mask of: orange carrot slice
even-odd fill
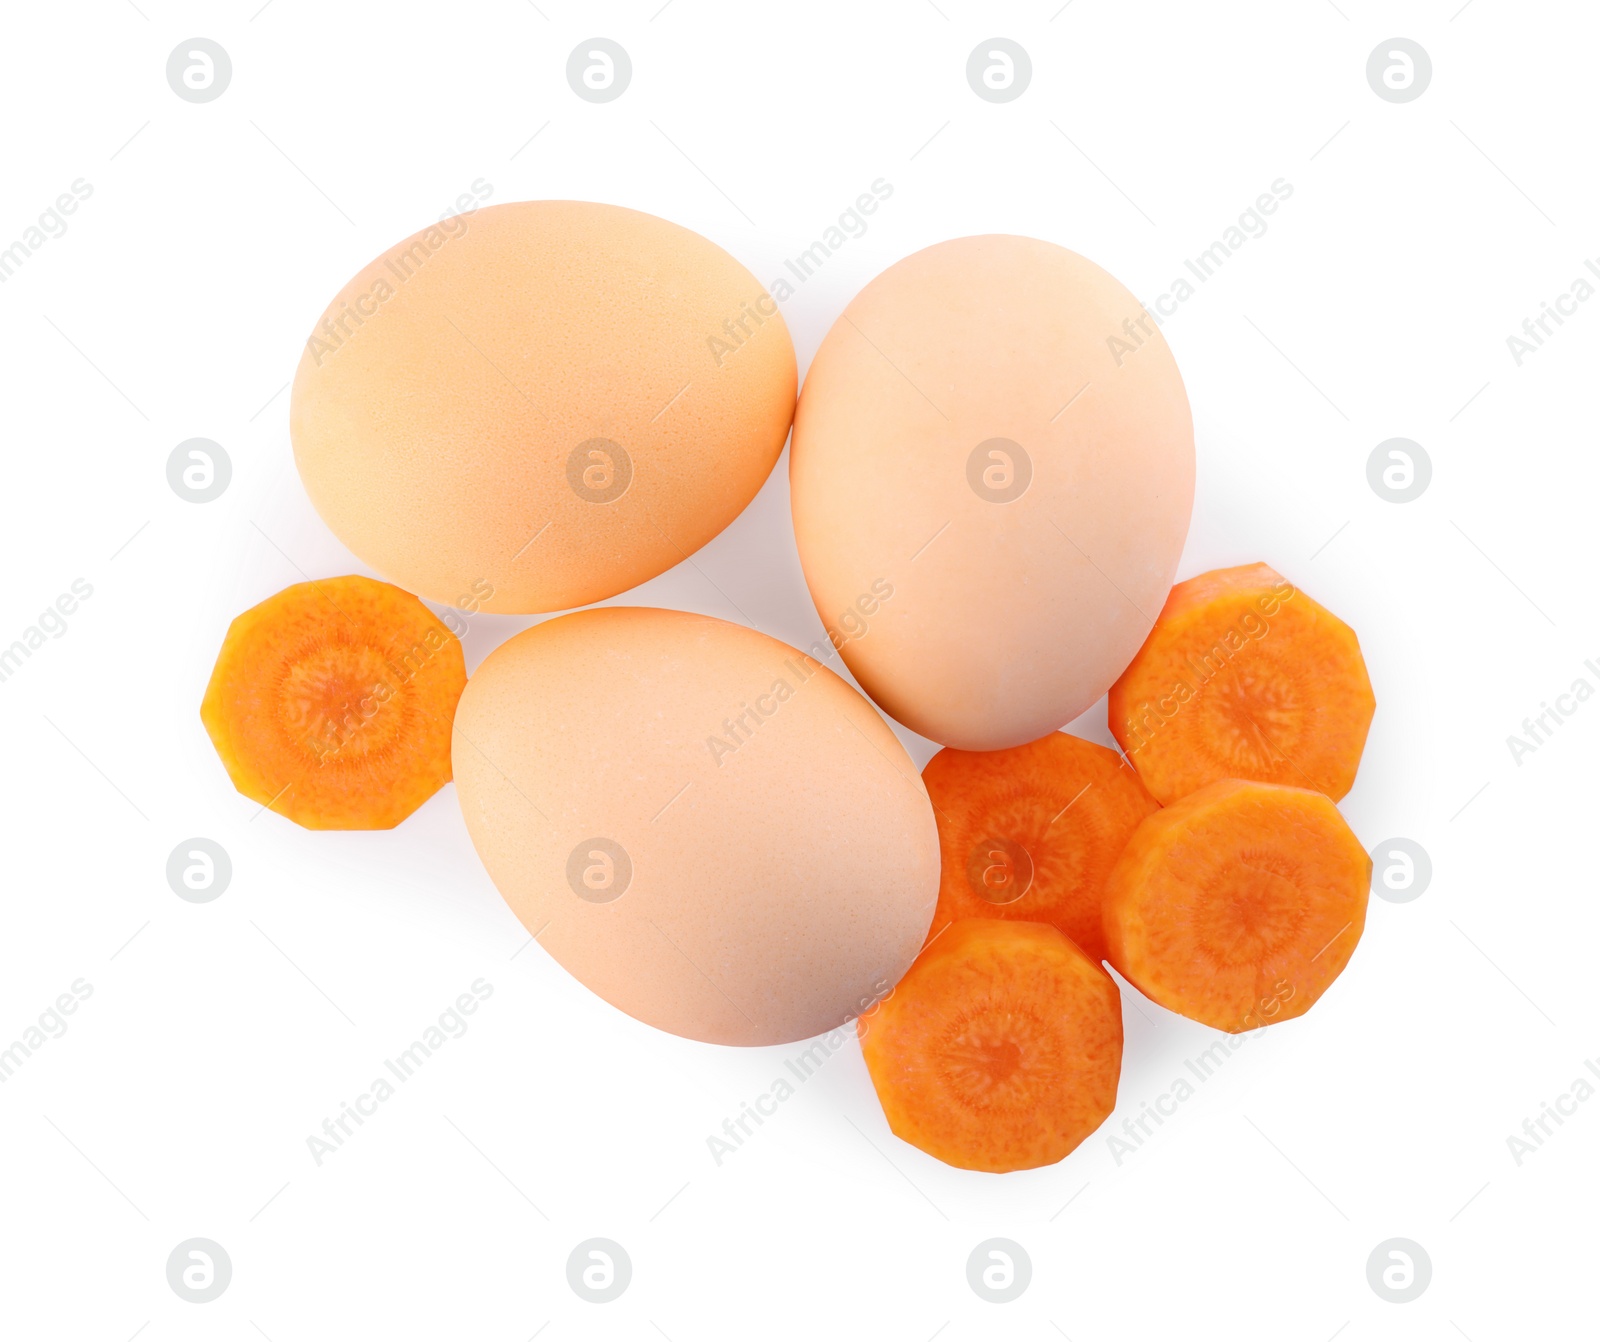
[[[1327,795],[1312,790],[1239,780],[1215,782],[1149,817],[1136,832],[1110,875],[1105,904],[1108,957],[1113,966],[1153,1001],[1192,1019],[1234,1034],[1301,1015],[1310,1008],[1345,967],[1363,931],[1371,869],[1367,853]]]
[[[1064,1158],[1102,1123],[1115,1106],[1123,1043],[1119,991],[1108,974],[1051,925],[994,919],[957,922],[925,949],[888,998],[857,1022],[866,1064],[892,1132],[943,1162],[965,1169],[1000,1172],[1047,1166]]]
[[[1109,726],[1153,795],[1165,805],[1220,778],[1242,778],[1315,789],[1338,801],[1352,786],[1374,711],[1374,695],[1353,630],[1263,563],[1209,572],[1175,586],[1143,647],[1109,693]]]
[[[1115,751],[1060,731],[1025,745],[991,752],[970,752],[948,748],[934,755],[921,775],[935,808],[943,868],[939,898],[930,931],[934,937],[952,922],[973,917],[1048,922],[1072,939],[1096,964],[1106,956],[1101,905],[1107,875],[1139,823],[1159,807],[1139,779]]]
[[[315,829],[382,829],[398,824],[451,778],[451,729],[455,707],[466,681],[461,643],[415,596],[389,584],[356,575],[293,585],[232,621],[201,705],[201,718],[238,792],[305,827]]]

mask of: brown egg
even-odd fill
[[[1019,236],[979,236],[938,244],[895,264],[856,296],[825,338],[810,368],[797,409],[790,466],[795,533],[810,594],[854,676],[884,710],[920,734],[961,750],[993,750],[1032,741],[1073,719],[1103,695],[1142,644],[1171,585],[1189,525],[1195,481],[1192,422],[1183,384],[1167,345],[1136,299],[1106,271],[1058,245]]]
[[[707,238],[650,215],[603,204],[557,201],[496,204],[422,230],[376,259],[341,290],[308,340],[291,393],[291,429],[299,471],[318,511],[348,548],[391,580],[427,598],[500,612],[545,612],[602,600],[659,574],[714,538],[753,498],[781,453],[796,401],[793,345],[777,306],[750,272]]]
[[[774,1044],[812,1037],[859,1015],[888,993],[914,958],[929,927],[940,883],[938,838],[931,804],[913,763],[876,710],[840,677],[806,654],[750,629],[704,616],[657,609],[609,607],[564,616],[523,631],[491,654],[469,681],[454,719],[453,768],[460,804],[476,848],[506,901],[543,948],[588,988],[641,1021],[689,1038],[721,1044]]]

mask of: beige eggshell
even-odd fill
[[[830,330],[811,365],[798,405],[790,461],[793,518],[802,565],[813,600],[858,682],[885,711],[918,733],[957,749],[992,750],[1032,741],[1072,720],[1102,696],[1142,645],[1170,587],[1189,526],[1195,481],[1192,421],[1184,387],[1169,348],[1136,299],[1109,274],[1077,254],[1048,242],[997,234],[943,242],[898,262],[866,286]]]
[[[715,537],[753,498],[780,455],[792,417],[797,380],[793,347],[781,313],[755,277],[715,243],[663,219],[602,203],[539,201],[488,206],[420,231],[374,260],[343,288],[310,336],[293,385],[290,428],[300,473],[314,505],[342,542],[387,578],[423,596],[477,610],[545,613],[603,599],[658,575]]]
[[[931,805],[914,764],[876,710],[838,675],[794,648],[740,625],[670,610],[615,607],[564,615],[518,634],[490,655],[471,678],[454,718],[453,769],[459,800],[476,849],[506,901],[543,948],[591,990],[639,1020],[676,1034],[711,1043],[761,1045],[795,1041],[837,1028],[888,992],[914,958],[929,928],[939,883],[939,842]]]

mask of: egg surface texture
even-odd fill
[[[1189,525],[1194,489],[1193,421],[1176,363],[1152,319],[1122,284],[1085,258],[1049,242],[1014,236],[978,236],[941,243],[900,261],[868,284],[830,329],[809,369],[797,412],[789,467],[796,538],[809,591],[850,670],[878,705],[909,728],[944,745],[975,751],[1013,747],[1057,729],[1091,706],[1126,667],[1150,630],[1171,585]]]
[[[523,631],[492,653],[470,679],[454,720],[453,765],[458,796],[474,845],[503,897],[539,944],[590,990],[643,1022],[694,1040],[761,1046],[798,1040],[836,1028],[886,995],[913,960],[929,928],[939,885],[939,848],[933,811],[917,771],[887,724],[858,692],[812,657],[744,626],[669,610],[617,607],[565,615]]]
[[[342,289],[310,336],[293,385],[290,430],[302,479],[320,515],[351,551],[391,580],[423,596],[477,610],[529,613],[564,609],[611,596],[661,573],[712,539],[746,506],[769,474],[783,447],[795,403],[796,359],[784,320],[761,284],[727,252],[694,232],[646,214],[599,203],[540,201],[488,206],[426,228],[379,256]]]

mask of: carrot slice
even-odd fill
[[[1102,1123],[1115,1107],[1123,1043],[1119,992],[1112,979],[1060,932],[1047,924],[996,920],[960,921],[925,948],[890,996],[857,1022],[866,1064],[892,1132],[943,1162],[965,1169],[1000,1172],[1047,1166],[1064,1158]]]
[[[415,596],[389,584],[356,575],[295,584],[238,616],[229,628],[202,703],[201,718],[238,792],[305,827],[315,829],[382,829],[398,824],[451,778],[451,730],[455,706],[467,680],[460,641]]]
[[[1109,961],[1150,999],[1191,1019],[1234,1033],[1302,1015],[1345,968],[1363,931],[1371,869],[1368,855],[1326,794],[1309,790],[1240,780],[1223,780],[1205,787],[1144,821],[1110,874],[1105,905]]]
[[[1159,807],[1117,752],[1060,731],[1024,745],[991,752],[969,752],[946,747],[931,758],[921,775],[935,809],[942,856],[941,888],[930,934],[937,935],[952,922],[971,917],[1049,922],[1074,941],[1096,964],[1106,956],[1101,905],[1106,877],[1138,824]]]
[[[1164,805],[1221,778],[1242,778],[1315,789],[1338,801],[1352,786],[1375,707],[1374,695],[1355,634],[1350,628],[1263,563],[1209,572],[1175,586],[1143,647],[1109,693],[1109,726],[1153,795]]]

